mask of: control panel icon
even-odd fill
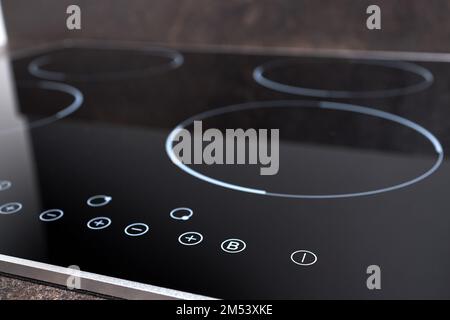
[[[300,250],[293,252],[291,255],[291,259],[295,264],[303,266],[310,266],[316,263],[317,261],[317,255],[314,253],[308,250]]]
[[[181,220],[185,221],[190,219],[191,218],[193,214],[193,210],[189,208],[184,207],[180,207],[180,208],[173,209],[170,213],[170,217],[176,220]]]
[[[134,237],[141,236],[148,232],[149,228],[148,225],[147,225],[143,223],[134,223],[127,226],[124,231],[126,235]]]
[[[221,249],[226,252],[229,253],[238,253],[244,251],[246,248],[246,244],[243,240],[237,239],[228,239],[224,241],[223,241],[221,245]]]
[[[48,210],[41,213],[39,217],[40,220],[46,222],[50,222],[55,221],[63,217],[64,213],[62,210],[58,209],[50,209],[52,210]]]
[[[0,180],[0,191],[3,191],[8,189],[11,188],[12,184],[10,181],[4,180]]]
[[[21,203],[15,202],[11,202],[13,203],[7,203],[0,206],[0,214],[5,214],[5,215],[9,214],[13,214],[19,212],[22,208],[23,207]]]
[[[196,232],[185,232],[179,236],[178,241],[182,244],[187,246],[191,246],[196,245],[202,242],[203,241],[203,237],[200,233]]]
[[[91,207],[100,207],[108,205],[112,200],[112,198],[111,196],[103,195],[96,195],[91,197],[87,200],[87,204]]]
[[[111,223],[111,219],[110,219],[106,217],[98,217],[91,219],[87,224],[88,228],[94,230],[100,230],[108,227]]]

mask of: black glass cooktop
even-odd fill
[[[197,52],[150,47],[91,46],[58,48],[21,56],[3,64],[0,137],[0,271],[61,283],[67,266],[78,266],[87,289],[105,292],[104,287],[115,286],[109,293],[132,298],[134,293],[124,294],[120,287],[134,287],[136,292],[180,297],[242,299],[363,298],[450,298],[450,200],[450,168],[444,154],[450,143],[450,63],[345,58]],[[184,165],[173,159],[171,137],[177,127],[193,131],[194,120],[202,120],[203,128],[279,129],[279,161],[277,175],[260,175],[260,165]],[[367,289],[367,268],[373,264],[381,268],[381,290]]]

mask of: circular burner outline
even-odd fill
[[[162,57],[171,59],[171,61],[160,66],[155,66],[142,69],[138,69],[127,71],[121,71],[103,72],[90,75],[74,75],[69,73],[46,70],[42,68],[52,62],[51,53],[46,54],[36,58],[29,63],[28,68],[29,73],[38,78],[53,81],[69,81],[82,82],[108,80],[119,80],[127,78],[137,77],[149,75],[171,70],[178,68],[184,64],[184,56],[178,51],[166,48],[155,47],[133,48],[124,48],[104,46],[88,46],[86,47],[69,47],[73,48],[103,50],[123,50],[144,52],[150,56]]]
[[[225,188],[243,192],[261,195],[287,198],[310,199],[333,199],[369,196],[389,192],[408,187],[427,178],[439,169],[444,159],[444,150],[439,140],[429,131],[418,124],[400,116],[372,108],[343,103],[320,101],[294,100],[280,100],[276,101],[269,101],[245,103],[215,109],[204,112],[191,117],[181,123],[170,132],[166,140],[165,145],[166,152],[171,161],[183,171],[196,178],[215,185]],[[180,131],[190,125],[195,121],[206,119],[215,116],[235,112],[263,108],[276,108],[278,107],[305,108],[313,108],[351,112],[380,118],[405,126],[415,131],[426,138],[433,146],[437,155],[437,159],[431,168],[417,177],[398,184],[383,188],[366,191],[350,193],[326,194],[295,194],[270,192],[265,190],[241,186],[212,178],[192,169],[181,162],[173,152],[172,146],[174,139]]]
[[[401,88],[378,90],[349,91],[343,90],[327,90],[302,87],[285,84],[266,78],[264,73],[275,68],[288,64],[292,59],[286,60],[277,60],[268,62],[255,68],[253,72],[253,79],[262,86],[275,91],[296,95],[300,95],[327,99],[357,98],[387,98],[411,94],[425,90],[433,84],[434,80],[433,74],[427,69],[419,65],[407,62],[399,61],[350,60],[351,63],[362,65],[378,66],[409,72],[418,75],[424,80],[416,84]]]
[[[68,106],[53,115],[31,122],[27,123],[26,128],[31,129],[48,125],[52,123],[67,117],[77,111],[82,105],[84,101],[84,97],[81,91],[76,88],[72,86],[67,84],[47,81],[40,81],[35,84],[31,85],[27,83],[22,85],[19,82],[19,87],[26,88],[35,88],[47,90],[52,90],[66,93],[70,95],[74,98],[73,102]],[[0,135],[9,133],[17,131],[22,129],[19,125],[14,127],[0,128]]]

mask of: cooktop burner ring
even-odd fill
[[[137,52],[141,52],[147,55],[156,57],[169,58],[170,62],[157,66],[153,66],[145,68],[126,71],[115,71],[96,73],[88,75],[84,74],[77,75],[69,73],[45,70],[44,67],[52,62],[51,53],[38,57],[31,61],[28,66],[29,73],[38,78],[53,81],[74,81],[79,82],[90,81],[113,80],[118,80],[161,73],[179,68],[184,64],[184,56],[179,52],[172,49],[157,47],[131,48],[118,48],[108,45],[103,46],[90,46],[85,48],[100,50],[132,50]]]
[[[73,97],[72,103],[56,113],[50,116],[46,117],[27,123],[26,128],[33,129],[39,127],[45,126],[69,116],[78,110],[82,105],[84,101],[84,97],[81,91],[76,88],[72,86],[67,84],[47,81],[40,81],[35,83],[28,83],[19,84],[19,87],[26,88],[35,88],[47,90],[52,90],[67,93]],[[5,134],[14,132],[23,128],[15,126],[12,127],[0,128],[0,134]]]
[[[444,156],[444,150],[439,140],[429,131],[415,122],[394,114],[372,108],[343,103],[320,101],[296,100],[279,100],[277,101],[264,101],[239,104],[219,108],[211,110],[198,114],[187,119],[175,127],[169,134],[166,140],[165,145],[166,152],[170,160],[179,168],[186,173],[196,178],[217,186],[237,191],[260,195],[286,198],[309,199],[330,199],[349,198],[375,195],[397,190],[411,186],[427,178],[437,171],[443,162]],[[181,162],[174,153],[172,146],[175,139],[180,131],[197,121],[203,120],[211,117],[234,112],[262,108],[276,108],[279,107],[304,108],[316,108],[349,112],[376,117],[396,123],[409,128],[415,131],[427,139],[432,145],[436,154],[436,160],[430,169],[412,179],[393,185],[382,188],[371,190],[358,192],[337,194],[301,194],[279,193],[234,184],[210,177],[194,170]]]
[[[413,63],[397,61],[390,61],[354,60],[350,61],[355,64],[374,66],[378,66],[411,73],[421,77],[423,81],[406,87],[389,89],[377,90],[354,91],[317,89],[297,86],[286,84],[272,80],[265,76],[266,72],[284,66],[293,60],[289,59],[286,60],[277,60],[268,62],[255,68],[253,72],[253,79],[262,86],[272,90],[289,94],[314,97],[326,99],[361,98],[388,98],[416,93],[424,90],[431,86],[434,81],[434,76],[428,69]]]

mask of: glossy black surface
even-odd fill
[[[21,202],[24,208],[17,214],[0,215],[0,253],[61,266],[79,265],[81,270],[219,298],[370,298],[450,298],[450,200],[450,168],[446,159],[438,170],[426,179],[406,188],[371,196],[336,199],[286,199],[229,190],[192,177],[171,163],[165,151],[165,141],[170,131],[183,120],[207,110],[245,102],[283,100],[321,100],[276,92],[258,85],[252,78],[252,71],[261,64],[281,57],[183,52],[183,66],[162,72],[111,79],[74,78],[63,81],[83,92],[84,102],[80,109],[66,118],[41,127],[26,129],[26,123],[49,116],[71,103],[70,95],[33,88],[33,84],[42,81],[29,73],[28,64],[41,54],[13,60],[17,106],[4,101],[0,108],[16,110],[20,115],[2,123],[2,128],[20,128],[0,135],[0,180],[12,181],[12,187],[0,192],[0,203]],[[281,138],[279,175],[259,177],[259,166],[196,166],[196,170],[233,183],[285,192],[320,194],[353,192],[381,188],[412,179],[430,168],[436,162],[436,153],[429,141],[415,131],[383,119],[341,111],[295,108],[269,108],[262,110],[248,110],[212,117],[204,121],[205,127],[228,128],[279,128]],[[333,101],[369,107],[406,118],[424,127],[437,137],[445,150],[450,146],[450,63],[422,63],[434,76],[433,85],[420,92],[383,99],[342,99]],[[160,63],[122,53],[119,57],[102,60],[89,50],[62,49],[55,52],[55,63],[50,67],[55,71],[99,74],[121,62],[121,67],[139,68]],[[303,73],[301,85],[333,89],[332,75],[343,68],[347,60],[298,57],[299,67],[314,61],[314,66],[276,76],[297,83],[296,77]],[[405,74],[356,68],[339,84],[339,88],[376,89],[408,84],[417,80]],[[382,290],[369,291],[366,286],[366,268],[374,263],[382,269]],[[298,266],[289,257],[296,250],[308,250],[317,254],[317,262],[310,266]],[[247,244],[244,251],[234,254],[223,252],[220,243],[229,238],[241,239]],[[191,231],[200,232],[204,238],[199,245],[184,246],[177,241],[180,234]],[[134,237],[125,234],[124,228],[133,223],[146,223],[150,229],[145,235]],[[112,224],[103,230],[88,229],[87,222],[95,217],[110,217]],[[193,216],[187,221],[172,219],[169,213],[180,206],[193,209]],[[56,221],[42,222],[38,216],[47,209],[62,209],[65,215]],[[93,195],[109,195],[113,200],[104,207],[89,207],[86,202]],[[368,87],[359,80],[367,78]]]

